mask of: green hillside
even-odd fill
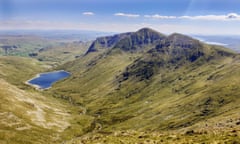
[[[72,138],[83,134],[90,130],[93,119],[91,116],[83,115],[79,113],[82,108],[78,106],[74,106],[67,101],[61,99],[57,99],[40,91],[38,91],[24,83],[38,73],[49,70],[48,65],[31,58],[14,57],[6,56],[4,57],[0,57],[0,128],[0,143],[7,144],[19,144],[36,143],[40,144],[45,143],[61,143]]]
[[[40,61],[43,61],[52,64],[53,66],[56,65],[60,65],[65,63],[69,61],[72,61],[79,57],[83,56],[88,48],[91,42],[66,42],[68,43],[63,43],[59,45],[55,46],[47,47],[40,50],[36,53],[37,55],[32,58],[34,58]]]
[[[0,138],[0,143],[64,143],[68,144],[83,143],[154,143],[236,143],[240,142],[240,108],[239,104],[240,86],[240,55],[221,46],[208,45],[188,36],[175,33],[167,36],[148,28],[144,28],[139,31],[98,38],[91,45],[85,55],[60,65],[55,69],[63,69],[71,73],[70,77],[56,83],[51,89],[44,91],[38,91],[23,83],[39,72],[51,70],[46,64],[29,58],[5,57],[0,57],[0,87],[1,105],[0,113],[1,117],[0,122],[1,131]],[[44,55],[51,54],[46,51]]]
[[[114,137],[114,132],[132,130],[138,132],[147,132],[150,138],[154,132],[165,134],[168,132],[179,135],[181,140],[185,139],[181,134],[185,134],[187,130],[198,138],[185,137],[186,141],[204,142],[204,140],[211,142],[220,141],[239,141],[239,136],[233,137],[226,134],[234,130],[239,135],[239,118],[238,114],[240,110],[238,105],[239,87],[240,82],[238,78],[240,74],[238,54],[219,46],[209,45],[200,42],[187,36],[179,34],[173,34],[168,36],[164,36],[155,41],[153,37],[145,37],[152,29],[146,29],[143,31],[140,30],[135,33],[131,33],[127,36],[116,42],[115,46],[103,48],[101,52],[97,51],[91,51],[82,58],[59,67],[64,68],[72,73],[71,78],[61,82],[48,92],[66,99],[71,99],[72,103],[86,108],[87,114],[95,117],[95,132],[104,133],[108,134],[101,134],[101,140],[118,141],[120,139]],[[131,51],[137,47],[143,49],[143,51]],[[147,43],[143,42],[148,39],[154,43]],[[130,135],[129,142],[135,142]],[[131,49],[124,49],[127,45]],[[106,137],[109,133],[111,139]],[[160,34],[155,31],[155,35]],[[204,132],[208,134],[198,134]]]

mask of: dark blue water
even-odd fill
[[[57,81],[61,80],[70,76],[70,73],[69,73],[65,71],[55,71],[53,72],[43,73],[38,76],[40,77],[37,77],[28,81],[29,84],[36,85],[41,89],[46,89],[51,87],[53,83],[57,82]]]

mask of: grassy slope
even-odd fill
[[[0,58],[0,77],[5,79],[9,82],[15,85],[21,85],[30,78],[37,74],[38,73],[44,71],[47,69],[47,66],[42,63],[41,63],[34,59],[28,58],[19,57],[9,56],[3,56],[1,57]]]
[[[135,61],[139,56],[139,54],[132,54],[117,51],[109,56],[97,56],[96,61],[92,60],[91,56],[87,56],[72,63],[65,65],[73,75],[70,79],[64,81],[57,84],[51,91],[56,94],[72,98],[75,103],[86,108],[88,115],[95,116],[95,127],[101,131],[110,132],[125,130],[136,130],[138,135],[139,131],[151,132],[150,137],[152,136],[152,132],[164,132],[171,129],[171,133],[184,133],[190,129],[194,129],[197,133],[202,131],[201,127],[207,123],[207,135],[201,135],[194,141],[203,141],[208,139],[212,142],[218,139],[217,137],[223,134],[226,141],[231,140],[238,140],[238,137],[228,137],[227,132],[234,129],[239,130],[239,125],[236,125],[240,118],[237,114],[240,110],[238,97],[239,93],[238,90],[240,82],[237,78],[240,74],[239,63],[239,57],[219,57],[207,63],[196,62],[186,64],[181,67],[176,69],[173,67],[160,69],[158,74],[149,80],[137,82],[135,79],[119,84],[117,78],[125,69],[129,65]],[[225,115],[229,115],[223,123],[223,127],[219,130],[219,119],[222,119]],[[186,136],[187,141],[191,141],[192,138]],[[211,131],[217,129],[216,134]],[[114,142],[114,136],[110,135],[112,139]],[[185,135],[180,138],[185,140]],[[226,123],[234,119],[230,124]],[[103,135],[102,140],[107,138]]]
[[[0,75],[1,73],[0,82],[0,104],[0,143],[24,143],[22,144],[31,143],[60,143],[64,141],[83,134],[90,129],[92,129],[92,125],[93,117],[83,114],[83,109],[81,112],[81,107],[76,106],[74,107],[67,102],[60,99],[56,99],[49,95],[43,95],[43,92],[36,91],[32,88],[24,84],[25,81],[31,78],[36,74],[45,70],[47,66],[33,59],[17,57],[0,57]]]
[[[63,44],[59,46],[55,46],[45,49],[41,52],[39,52],[37,57],[34,58],[40,59],[44,61],[48,61],[49,62],[59,64],[57,65],[63,64],[69,61],[75,60],[75,58],[83,55],[86,51],[90,44],[91,43],[74,43],[68,42],[70,43]]]
[[[72,72],[72,76],[68,79],[57,84],[54,88],[49,91],[54,92],[59,94],[63,94],[67,93],[67,95],[74,98],[77,102],[81,103],[80,99],[84,100],[85,97],[93,97],[106,95],[110,92],[114,90],[116,86],[111,84],[115,81],[116,76],[123,72],[128,65],[132,63],[135,59],[139,57],[140,54],[134,54],[124,53],[120,51],[115,51],[116,55],[109,56],[105,53],[93,53],[86,56],[75,61],[67,63],[64,65],[59,67],[60,70],[64,68],[69,71]],[[65,82],[70,84],[68,86],[64,84]],[[81,92],[81,97],[79,97],[79,92]],[[76,100],[75,96],[76,94]]]
[[[60,132],[67,128],[70,124],[69,123],[69,115],[66,110],[66,106],[65,106],[59,102],[53,100],[49,98],[44,97],[38,93],[32,92],[27,92],[20,89],[12,85],[1,79],[0,82],[0,91],[1,101],[0,116],[1,114],[0,123],[1,130],[0,139],[0,143],[44,143],[47,139],[51,143],[59,141],[61,139],[58,132]]]

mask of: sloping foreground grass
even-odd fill
[[[234,130],[232,131],[224,131],[215,133],[207,132],[202,133],[202,132],[198,133],[190,131],[180,134],[181,133],[167,132],[143,132],[128,130],[126,131],[116,131],[110,134],[102,133],[97,133],[86,135],[82,137],[67,142],[67,144],[73,144],[77,143],[78,144],[84,143],[85,144],[106,144],[104,143],[111,144],[134,144],[132,143],[141,144],[200,144],[204,143],[211,144],[216,144],[214,143],[223,144],[227,143],[231,144],[235,143],[238,144],[240,140],[239,135],[240,133]]]
[[[52,99],[43,96],[37,93],[31,92],[26,92],[8,83],[4,80],[0,78],[0,95],[1,99],[0,112],[1,117],[0,118],[0,125],[1,129],[0,136],[1,143],[44,143],[47,139],[51,144],[55,141],[59,141],[59,134],[57,133],[64,131],[69,125],[69,117],[70,115],[63,104]]]
[[[28,80],[30,79],[28,78],[34,77],[37,73],[42,72],[47,70],[48,66],[42,63],[41,63],[34,59],[21,57],[7,56],[1,56],[0,59],[0,78],[2,78],[4,79],[12,84],[22,87],[23,87],[23,83]]]
[[[61,143],[74,137],[77,137],[91,130],[92,130],[93,117],[84,114],[84,110],[77,106],[72,105],[66,101],[54,98],[50,95],[43,95],[43,92],[34,90],[34,88],[24,84],[25,81],[31,78],[38,73],[46,69],[46,65],[29,58],[9,57],[1,57],[0,60],[0,143],[18,144],[37,143],[41,144],[46,143]]]

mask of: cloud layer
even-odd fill
[[[135,18],[139,17],[141,16],[137,14],[133,14],[121,13],[116,13],[113,15],[118,16],[126,17]]]
[[[144,15],[145,18],[149,18],[158,19],[175,19],[178,17],[174,16],[165,16],[157,14],[153,15]]]
[[[7,30],[22,29],[26,29],[51,30],[55,29],[58,30],[93,30],[97,31],[114,32],[124,32],[135,31],[143,27],[150,27],[159,31],[163,33],[165,33],[169,34],[175,32],[189,34],[203,34],[208,35],[206,34],[223,35],[232,35],[232,34],[236,35],[240,35],[240,31],[235,27],[237,26],[229,27],[225,27],[223,30],[222,26],[218,25],[200,25],[176,24],[164,24],[154,23],[156,24],[148,23],[137,23],[133,24],[127,23],[118,23],[106,22],[98,23],[97,25],[92,23],[83,23],[81,22],[77,23],[67,22],[63,23],[48,21],[31,21],[27,20],[25,21],[0,21],[0,30]]]
[[[160,32],[167,33],[180,32],[178,33],[201,34],[222,34],[226,35],[229,34],[240,35],[240,31],[238,28],[240,17],[237,13],[231,13],[224,15],[210,15],[188,16],[166,16],[157,14],[153,15],[146,15],[123,13],[116,13],[111,15],[111,20],[102,21],[97,24],[93,22],[75,21],[48,21],[21,19],[21,18],[9,20],[0,20],[0,30],[28,29],[38,29],[42,30],[57,29],[65,30],[69,29],[74,30],[72,29],[85,30],[91,30],[111,32],[120,32],[135,31],[143,27],[150,27],[160,31]],[[130,24],[129,22],[119,20],[118,16],[122,17],[131,18],[133,19]],[[97,15],[92,12],[84,12],[81,17],[86,17],[88,20],[88,16]],[[173,20],[178,23],[169,23],[168,20]],[[159,21],[152,21],[149,19],[158,19]],[[184,21],[185,19],[186,23],[182,23],[179,21]],[[209,24],[208,21],[213,21]],[[97,16],[101,17],[99,13]],[[192,22],[196,20],[198,22]],[[162,20],[164,22],[159,22]]]
[[[239,15],[236,13],[228,13],[230,14],[222,15],[201,15],[191,16],[187,15],[181,16],[171,16],[155,14],[153,15],[146,15],[142,16],[145,18],[154,19],[179,19],[192,20],[196,20],[219,21],[237,20],[240,20],[240,15]],[[122,13],[115,13],[114,16],[120,16],[125,17],[134,18],[143,17],[139,14],[136,14]]]
[[[93,12],[84,12],[81,14],[90,16],[95,15]]]
[[[180,19],[195,20],[205,20],[212,21],[210,20],[216,21],[220,21],[235,20],[240,20],[240,15],[239,15],[236,13],[230,13],[226,15],[206,15],[190,16],[166,16],[157,14],[153,15],[144,15],[145,18],[160,19]]]

